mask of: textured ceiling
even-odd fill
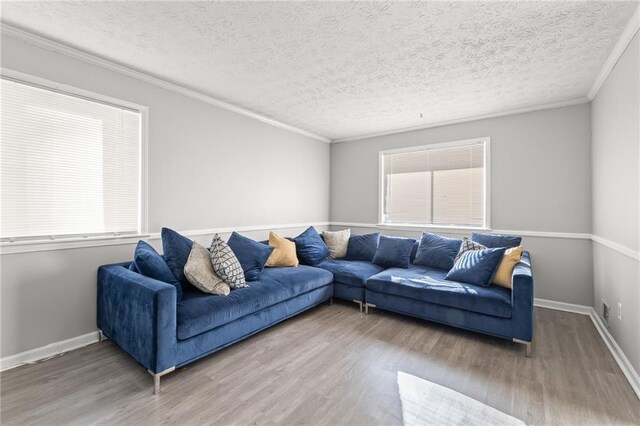
[[[492,113],[584,97],[637,6],[637,2],[423,2],[419,3],[343,2],[2,2],[2,21],[148,73],[311,132],[335,139]]]

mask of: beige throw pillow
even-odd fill
[[[227,296],[230,292],[230,286],[222,280],[214,271],[209,252],[206,248],[194,241],[186,264],[184,268],[184,272],[185,276],[190,283],[200,290],[206,293]]]
[[[289,240],[278,235],[274,232],[270,232],[269,237],[269,246],[274,247],[274,249],[269,257],[265,266],[272,267],[297,267],[299,263],[296,252],[296,247],[295,242]]]
[[[514,268],[521,259],[523,251],[522,246],[518,246],[506,250],[495,274],[492,283],[507,288],[512,288],[512,276]]]
[[[339,231],[324,231],[322,235],[325,243],[329,250],[329,258],[336,259],[343,258],[346,256],[348,244],[350,236],[350,229],[347,229]]]

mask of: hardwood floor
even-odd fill
[[[401,371],[443,385],[531,424],[640,424],[640,402],[610,354],[587,316],[537,308],[533,358],[525,358],[523,346],[499,339],[375,310],[368,316],[359,313],[354,304],[335,303],[318,307],[162,378],[162,394],[152,395],[152,378],[146,371],[108,340],[38,364],[13,369],[0,375],[1,424],[179,424],[402,424],[401,404],[397,386],[397,372]]]

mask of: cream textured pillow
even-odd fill
[[[516,265],[521,259],[523,250],[522,246],[518,246],[506,250],[495,274],[492,283],[507,288],[512,288],[512,278],[513,270]]]
[[[348,244],[350,236],[350,229],[347,229],[339,231],[324,231],[322,235],[323,239],[329,250],[329,257],[333,259],[343,258],[346,256]]]
[[[213,294],[227,296],[230,292],[230,287],[219,276],[215,274],[211,261],[209,251],[204,247],[194,241],[186,265],[185,263],[184,272],[185,276],[190,283],[203,292]]]
[[[296,243],[280,236],[273,232],[270,232],[269,237],[269,246],[274,247],[274,249],[268,259],[266,265],[268,267],[297,267],[299,263],[296,253]]]

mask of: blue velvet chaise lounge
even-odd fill
[[[113,341],[145,368],[154,377],[155,393],[160,391],[160,377],[178,368],[219,350],[319,304],[331,300],[333,292],[332,274],[322,269],[302,265],[296,268],[266,268],[261,275],[260,281],[251,282],[249,287],[235,290],[228,296],[222,297],[203,293],[197,290],[185,291],[181,302],[176,301],[176,287],[144,276],[128,269],[130,263],[101,266],[98,271],[97,312],[97,325],[102,335]]]

